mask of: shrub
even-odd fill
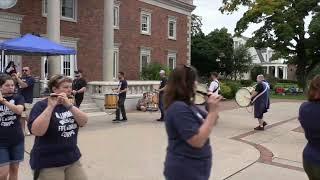
[[[229,99],[233,99],[234,97],[233,92],[232,94],[232,89],[227,85],[224,83],[220,83],[220,92],[222,93],[220,93],[224,98]]]
[[[242,86],[239,81],[225,81],[225,84],[231,88],[232,97],[234,97],[239,88]]]
[[[280,79],[276,82],[281,83],[292,83],[297,84],[298,82],[294,80]]]
[[[245,87],[249,87],[253,85],[251,84],[254,84],[254,81],[252,80],[240,80],[240,82],[241,86]]]
[[[142,69],[142,71],[140,75],[141,76],[141,80],[160,80],[160,76],[159,73],[161,69],[166,71],[167,76],[170,72],[169,68],[168,67],[158,63],[152,63],[150,64],[146,67]]]

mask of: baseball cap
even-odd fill
[[[163,74],[166,72],[164,70],[159,70],[161,71],[158,73]]]

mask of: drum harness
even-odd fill
[[[254,112],[253,111],[253,106],[252,106],[255,101],[261,96],[269,89],[269,85],[265,82],[261,82],[266,85],[266,87],[262,92],[255,96],[248,107],[246,107],[246,110],[250,113]]]

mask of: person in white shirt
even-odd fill
[[[218,73],[216,72],[211,72],[211,80],[212,80],[208,89],[208,95],[213,95],[218,96],[220,89],[220,84],[218,80]]]

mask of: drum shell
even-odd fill
[[[116,109],[118,106],[118,95],[116,94],[105,94],[105,105],[104,103],[105,109]]]
[[[147,92],[146,95],[147,101],[147,105],[146,107],[147,111],[157,111],[159,107],[159,93],[157,92]]]

